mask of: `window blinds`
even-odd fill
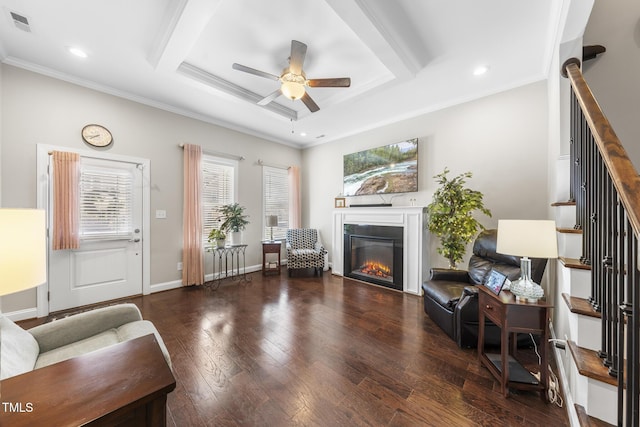
[[[133,231],[133,177],[130,171],[107,169],[97,167],[83,166],[80,173],[80,239],[102,239],[127,238],[131,236]]]
[[[266,216],[273,215],[277,215],[278,219],[278,227],[273,227],[273,236],[274,240],[282,240],[286,239],[286,233],[289,223],[289,196],[288,173],[287,169],[273,167],[267,166],[263,166],[263,199],[264,213],[263,224],[265,224],[263,228],[263,235],[266,239],[270,237],[271,227],[266,227]]]
[[[211,230],[218,229],[221,222],[220,208],[224,205],[229,204],[234,202],[235,169],[234,162],[208,155],[202,155],[202,178],[203,182],[202,191],[203,221],[203,239],[206,241]]]

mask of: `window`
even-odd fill
[[[202,180],[203,232],[203,240],[206,241],[211,230],[218,229],[221,222],[220,208],[224,205],[234,203],[236,192],[235,186],[237,169],[237,161],[215,157],[210,155],[203,154],[202,159]]]
[[[80,238],[85,239],[103,239],[126,238],[132,235],[133,227],[133,186],[134,178],[131,171],[106,168],[81,163],[80,180]]]
[[[267,227],[266,217],[270,215],[276,215],[278,218],[278,226],[273,228],[273,240],[285,240],[289,222],[289,196],[288,173],[287,169],[263,166],[263,205],[264,209],[263,222],[263,235],[265,239],[270,239],[271,235],[271,227]]]

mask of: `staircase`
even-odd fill
[[[565,393],[569,393],[567,404],[575,404],[576,416],[582,413],[591,417],[590,425],[580,420],[579,426],[592,425],[594,418],[604,422],[598,425],[615,425],[617,418],[617,379],[609,375],[608,370],[597,353],[600,348],[601,326],[601,313],[595,310],[589,299],[591,288],[591,267],[580,262],[575,248],[582,245],[582,233],[564,225],[562,216],[569,212],[575,212],[575,202],[554,203],[558,228],[559,253],[562,254],[557,261],[557,283],[556,296],[557,306],[553,318],[553,334],[557,339],[567,341],[563,349],[561,345],[554,347],[556,360],[565,374],[561,376]]]
[[[581,74],[579,61],[575,58],[563,63],[563,75],[569,78],[572,87],[571,106],[571,153],[561,166],[570,176],[568,201],[553,204],[558,228],[560,257],[557,262],[555,296],[556,306],[552,321],[552,335],[558,339],[555,351],[572,425],[614,425],[630,427],[640,425],[640,252],[639,248],[640,224],[640,178]]]

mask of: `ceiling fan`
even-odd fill
[[[291,45],[291,53],[289,59],[289,66],[285,68],[280,76],[258,70],[236,63],[232,65],[233,69],[249,73],[254,75],[281,82],[281,87],[258,102],[257,105],[267,105],[281,95],[293,100],[301,100],[312,113],[318,111],[319,107],[306,91],[305,86],[314,87],[349,87],[351,82],[349,78],[307,79],[302,67],[306,55],[307,45],[296,40],[292,40]]]

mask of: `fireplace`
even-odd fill
[[[344,276],[403,291],[403,227],[370,225],[344,224]]]

